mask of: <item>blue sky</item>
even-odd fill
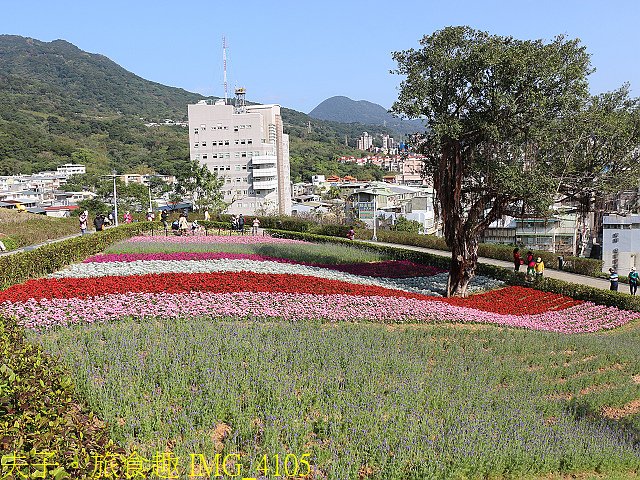
[[[264,103],[275,103],[307,113],[325,98],[342,94],[356,100],[364,99],[390,107],[396,97],[401,78],[388,72],[395,67],[390,52],[416,47],[421,37],[449,25],[466,25],[492,33],[526,39],[550,39],[559,34],[581,39],[592,56],[592,64],[597,70],[590,78],[592,94],[609,91],[629,81],[634,96],[640,96],[640,0],[441,0],[352,1],[348,0],[245,1],[223,2],[212,0],[173,1],[119,0],[70,1],[66,0],[32,0],[28,2],[0,0],[0,33],[25,36],[44,41],[64,39],[86,51],[105,55],[132,72],[149,80],[209,95],[223,96],[222,35],[227,36],[229,92],[236,86],[246,86],[248,100]]]

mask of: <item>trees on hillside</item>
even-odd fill
[[[425,171],[433,180],[437,198],[437,211],[443,223],[445,240],[452,252],[447,295],[466,295],[468,282],[476,272],[478,239],[487,227],[511,208],[521,208],[523,201],[537,210],[549,205],[557,186],[549,175],[548,164],[539,154],[538,144],[549,144],[550,124],[581,109],[588,96],[587,76],[590,72],[589,56],[578,40],[568,40],[560,36],[547,43],[493,35],[466,27],[449,27],[421,39],[421,49],[396,52],[392,55],[398,64],[397,73],[407,77],[402,81],[398,99],[391,108],[394,112],[425,121],[428,130],[416,140],[427,158]]]

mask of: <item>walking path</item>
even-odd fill
[[[547,268],[545,268],[544,277],[552,278],[564,281],[588,286],[608,290],[610,285],[608,280],[594,277]],[[381,242],[365,241],[368,243],[423,252],[439,256],[450,258],[451,253],[447,251],[407,245]],[[499,260],[485,257],[479,257],[477,262],[481,263],[513,269],[513,263],[508,261]],[[620,284],[620,291],[624,292],[628,291],[626,284]]]
[[[30,251],[42,246],[66,240],[72,238],[77,237],[81,235],[80,233],[76,234],[54,239],[52,239],[45,242],[39,244],[21,247],[17,249],[4,252],[0,252],[0,256],[7,255],[11,255],[16,253]]]

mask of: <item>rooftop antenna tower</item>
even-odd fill
[[[223,36],[223,74],[224,96],[224,100],[225,106],[228,102],[227,78],[227,67],[226,44],[226,38],[227,37]]]

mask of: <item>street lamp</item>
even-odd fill
[[[375,186],[373,189],[373,232],[372,241],[377,241],[377,218],[376,214],[377,208],[376,199]]]
[[[118,175],[117,174],[116,169],[112,170],[112,175],[106,175],[106,177],[109,177],[113,179],[113,192],[114,212],[114,225],[118,227],[118,215],[117,198],[116,179]]]

